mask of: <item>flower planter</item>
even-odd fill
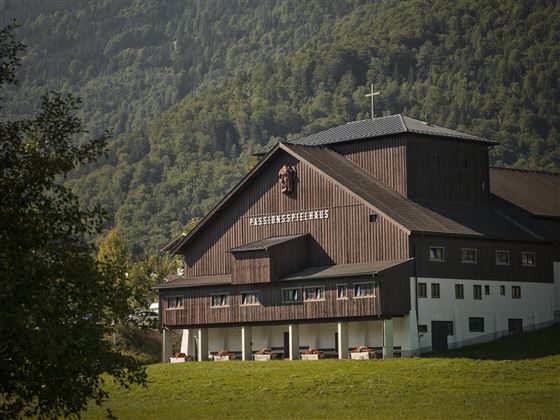
[[[318,360],[322,358],[324,358],[324,354],[300,354],[301,360]]]
[[[375,358],[375,352],[352,352],[354,353],[350,353],[350,355],[351,359],[356,360],[366,360]]]
[[[234,360],[235,358],[235,356],[221,356],[215,355],[214,357],[213,355],[213,360],[216,361],[225,361]]]
[[[270,361],[271,359],[271,355],[269,354],[264,354],[260,355],[258,354],[254,354],[253,356],[255,361]]]
[[[170,363],[183,363],[187,361],[187,357],[169,357]]]

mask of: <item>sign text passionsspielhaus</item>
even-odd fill
[[[321,209],[319,210],[307,211],[272,215],[253,217],[249,218],[249,226],[255,226],[296,222],[325,219],[329,219],[329,209]]]

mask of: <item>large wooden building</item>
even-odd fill
[[[169,329],[184,329],[182,350],[204,361],[213,353],[226,349],[239,353],[243,359],[250,359],[254,351],[267,347],[285,358],[298,359],[301,351],[313,347],[343,359],[356,346],[375,347],[387,357],[394,355],[410,356],[425,351],[461,346],[552,323],[560,304],[560,175],[489,167],[488,151],[496,142],[413,119],[401,114],[349,123],[299,139],[278,144],[262,156],[260,161],[189,234],[178,236],[163,249],[184,256],[184,270],[156,287],[160,297],[160,318],[164,332],[164,361],[170,355]]]

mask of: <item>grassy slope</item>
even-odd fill
[[[107,407],[120,418],[224,418],[347,418],[356,417],[395,418],[412,417],[435,418],[505,418],[513,415],[517,418],[556,418],[560,409],[560,323],[548,329],[525,334],[521,337],[510,337],[485,345],[412,359],[398,359],[379,361],[349,361],[327,360],[316,362],[292,362],[276,361],[265,363],[246,362],[163,364],[148,366],[149,384],[147,389],[136,387],[128,391],[110,386],[110,399],[104,408],[93,407],[86,413],[85,418],[102,418]]]

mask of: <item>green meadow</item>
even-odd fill
[[[123,419],[246,418],[442,418],[558,418],[560,411],[560,323],[546,329],[517,336],[506,337],[491,343],[468,347],[461,350],[435,353],[418,358],[362,361],[342,360],[247,362],[236,361],[172,364],[156,364],[148,366],[148,386],[123,390],[108,382],[109,399],[101,408],[94,405],[84,414],[84,418],[105,418],[109,410],[113,415]]]

